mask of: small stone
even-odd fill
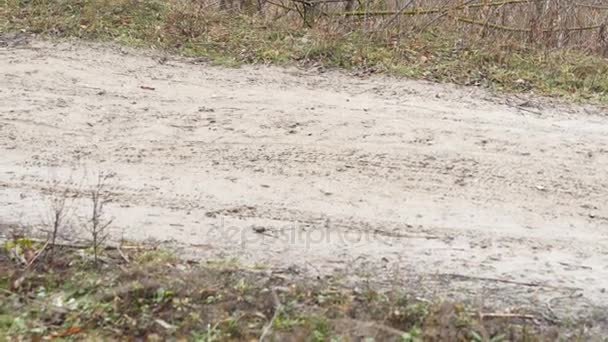
[[[263,233],[264,233],[268,230],[264,227],[260,226],[255,226],[251,228],[253,229],[253,231],[260,234]]]

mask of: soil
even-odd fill
[[[203,61],[168,56],[158,52],[79,42],[54,42],[19,38],[3,39],[0,55],[0,221],[38,230],[49,224],[49,195],[67,189],[76,196],[69,199],[69,239],[85,237],[86,216],[91,207],[86,191],[99,172],[111,173],[106,214],[112,218],[111,239],[156,240],[179,249],[187,258],[236,258],[246,263],[279,268],[315,277],[339,274],[346,279],[371,281],[382,286],[410,286],[423,297],[456,299],[504,308],[533,308],[547,319],[587,318],[603,321],[599,328],[607,330],[608,273],[608,118],[601,107],[568,104],[532,96],[495,96],[482,89],[399,79],[383,76],[356,76],[332,70],[246,66],[234,69],[213,66]]]

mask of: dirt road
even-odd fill
[[[84,191],[97,171],[109,172],[112,201],[106,212],[115,219],[112,226],[113,238],[154,239],[175,245],[193,257],[236,257],[247,264],[262,264],[312,275],[343,274],[349,278],[368,278],[377,283],[415,285],[421,295],[438,295],[506,306],[534,307],[562,319],[571,315],[597,315],[608,301],[608,119],[600,109],[551,104],[543,100],[528,101],[490,96],[482,90],[380,77],[360,78],[334,72],[256,67],[230,69],[105,46],[32,41],[0,47],[0,220],[39,228],[48,216],[45,194],[62,188]],[[79,234],[89,204],[86,195],[74,200],[71,238]]]

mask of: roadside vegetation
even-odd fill
[[[234,341],[238,340],[291,341],[477,341],[527,341],[554,340],[563,327],[549,327],[540,319],[524,313],[489,313],[460,304],[445,302],[430,302],[413,297],[408,288],[381,292],[363,285],[359,287],[347,286],[338,278],[308,279],[288,272],[244,265],[234,260],[211,260],[195,263],[182,260],[170,252],[148,246],[123,244],[105,248],[96,258],[92,246],[59,244],[53,247],[43,241],[20,237],[6,241],[0,259],[0,340],[102,340],[143,338],[148,341],[160,341],[169,338],[186,341]],[[578,333],[570,331],[564,337],[570,340]]]
[[[559,322],[542,314],[512,309],[500,311],[490,308],[416,297],[416,290],[398,284],[382,290],[367,279],[347,283],[347,275],[336,274],[312,278],[292,269],[273,268],[268,265],[246,265],[235,259],[188,261],[171,251],[150,243],[139,244],[110,240],[111,217],[104,205],[112,201],[112,193],[106,185],[112,172],[100,172],[88,187],[64,188],[51,180],[46,188],[48,216],[36,235],[26,226],[0,224],[0,323],[0,340],[135,340],[158,341],[170,339],[184,341],[360,341],[466,341],[471,342],[534,341],[583,338],[587,332],[584,322]],[[62,236],[81,236],[81,243],[67,242]],[[89,202],[89,210],[75,205],[76,201]]]
[[[36,33],[49,37],[75,37],[91,40],[111,41],[133,46],[161,49],[188,56],[205,58],[215,63],[234,66],[244,63],[291,64],[320,67],[334,67],[352,70],[359,75],[382,73],[434,81],[486,87],[497,91],[533,93],[601,103],[608,101],[608,63],[605,57],[608,52],[608,36],[605,25],[608,8],[593,1],[539,0],[483,0],[475,1],[453,0],[218,0],[207,0],[6,0],[0,7],[0,31]]]
[[[343,273],[312,278],[292,269],[273,268],[268,265],[246,265],[235,259],[189,261],[170,251],[152,243],[140,244],[110,240],[109,229],[114,221],[104,206],[112,200],[112,193],[106,185],[113,172],[99,172],[89,186],[79,186],[75,189],[62,187],[51,180],[46,187],[48,215],[35,235],[27,226],[0,224],[0,340],[132,340],[235,341],[239,340],[282,341],[431,341],[528,341],[551,340],[561,336],[569,339],[585,337],[584,323],[562,323],[538,313],[511,309],[507,311],[416,297],[416,291],[400,284],[381,290],[365,279],[350,284]],[[66,234],[81,237],[79,243],[65,241]],[[90,205],[77,208],[76,201]]]

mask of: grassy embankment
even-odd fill
[[[6,242],[0,257],[0,340],[76,339],[80,340],[142,338],[152,341],[170,338],[198,341],[255,340],[263,337],[267,340],[352,341],[364,337],[380,341],[535,341],[555,338],[547,332],[554,328],[572,336],[573,327],[557,326],[550,329],[540,316],[529,316],[524,313],[511,312],[503,316],[483,314],[481,309],[445,302],[429,302],[413,298],[410,289],[395,289],[381,293],[370,286],[346,287],[338,277],[323,279],[308,279],[286,272],[277,272],[258,266],[254,267],[241,264],[235,260],[206,262],[198,264],[181,260],[169,252],[141,247],[125,246],[104,249],[96,266],[91,250],[84,246],[56,246],[21,238]]]
[[[585,6],[562,1],[533,1],[517,0],[485,2],[485,7],[470,1],[388,1],[350,2],[287,0],[243,0],[238,4],[223,0],[223,11],[218,3],[204,0],[29,0],[6,0],[0,11],[0,33],[19,30],[55,37],[75,37],[91,40],[110,41],[128,45],[164,49],[183,55],[205,58],[224,65],[238,65],[242,63],[297,64],[311,64],[355,70],[366,73],[380,72],[420,79],[469,85],[485,86],[497,91],[534,93],[595,102],[606,102],[608,86],[608,63],[602,55],[608,51],[608,41],[604,28],[597,24],[608,9],[593,5]]]

